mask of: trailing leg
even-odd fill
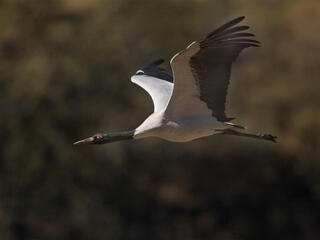
[[[270,134],[257,134],[245,133],[241,132],[231,129],[228,129],[224,130],[216,130],[222,134],[238,136],[240,136],[254,138],[262,140],[266,140],[271,141],[275,143],[276,143],[276,141],[277,137]]]

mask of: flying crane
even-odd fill
[[[211,32],[201,39],[193,42],[185,49],[173,56],[170,62],[173,74],[173,77],[158,66],[165,61],[160,59],[139,70],[131,77],[131,81],[138,85],[147,91],[153,100],[154,110],[152,114],[139,126],[135,130],[121,132],[97,134],[85,139],[76,142],[73,144],[82,144],[86,143],[95,144],[103,144],[121,140],[138,139],[149,137],[158,137],[169,141],[178,142],[186,142],[195,139],[216,134],[234,135],[248,137],[276,142],[277,137],[270,134],[255,134],[243,132],[244,127],[231,122],[234,118],[227,117],[225,111],[225,105],[232,64],[237,58],[240,52],[244,49],[250,47],[260,47],[260,42],[253,39],[254,35],[245,31],[250,28],[247,26],[235,26],[245,18],[239,17],[223,25]]]

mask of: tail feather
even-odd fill
[[[236,124],[228,122],[224,122],[224,124],[237,128],[242,129],[246,129],[246,127]]]

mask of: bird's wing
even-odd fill
[[[225,106],[227,90],[229,83],[230,73],[232,64],[243,49],[252,46],[259,46],[259,42],[249,38],[255,35],[243,31],[250,28],[247,26],[234,26],[244,19],[244,16],[233,20],[225,24],[198,41],[192,43],[184,50],[175,55],[171,60],[170,64],[173,71],[174,81],[174,87],[171,99],[167,107],[166,113],[172,116],[201,115],[211,115],[224,122],[232,119],[225,116]]]
[[[139,70],[138,70],[136,74],[131,77],[131,81],[138,85],[147,91],[151,97],[153,101],[154,105],[154,112],[157,112],[161,110],[166,108],[167,106],[173,90],[173,78],[162,69],[157,66],[164,62],[160,59]]]

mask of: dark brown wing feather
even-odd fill
[[[244,17],[240,17],[229,22],[220,27],[216,30],[209,34],[203,39],[199,41],[200,49],[195,55],[190,58],[190,65],[195,79],[200,91],[200,99],[206,103],[208,108],[212,110],[214,115],[218,120],[223,122],[232,120],[234,118],[227,118],[225,112],[225,105],[227,92],[232,64],[237,58],[240,52],[245,48],[253,46],[258,47],[259,43],[258,41],[246,38],[247,37],[253,37],[254,35],[250,33],[241,33],[239,32],[250,28],[247,26],[232,27],[244,19]]]

